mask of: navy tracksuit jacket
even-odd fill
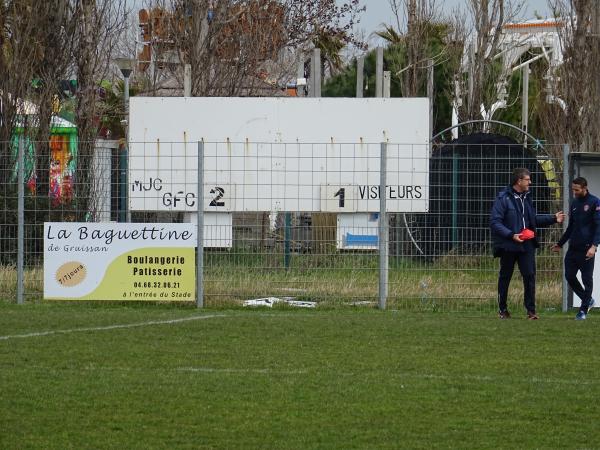
[[[536,236],[533,240],[533,247],[537,248],[539,245],[537,238],[537,226],[542,227],[556,223],[556,217],[552,214],[542,214],[538,215],[533,204],[530,191],[520,194],[514,191],[512,187],[508,187],[499,193],[492,207],[490,223],[491,233],[495,255],[499,256],[502,251],[523,252],[527,249],[522,244],[515,242],[512,238],[514,234],[519,234],[524,228],[528,228],[536,232]]]
[[[591,245],[599,246],[600,242],[600,200],[589,192],[582,198],[574,198],[571,203],[568,228],[558,242],[561,247],[569,240],[569,248],[565,257],[565,278],[575,293],[582,301],[580,311],[587,312],[590,299],[592,298],[593,284],[594,258],[587,259],[586,254]],[[581,271],[582,286],[576,276],[578,271]]]
[[[518,193],[510,186],[499,193],[492,207],[490,225],[494,251],[494,256],[500,256],[500,270],[498,284],[498,301],[500,311],[507,311],[508,290],[515,263],[517,263],[523,279],[524,287],[524,304],[528,312],[535,313],[535,248],[539,247],[537,236],[537,228],[551,225],[557,221],[554,214],[537,214],[531,196],[531,192]],[[513,235],[521,232],[525,227],[536,233],[536,238],[518,244],[513,239]]]

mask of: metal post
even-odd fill
[[[529,85],[529,71],[530,73],[529,65],[525,65],[522,69],[522,80],[523,84],[522,103],[522,108],[521,127],[524,132],[528,133],[528,107]],[[526,145],[528,136],[524,135],[524,145]]]
[[[297,73],[296,95],[299,97],[304,97],[305,95],[306,82],[305,71],[305,62],[303,53],[299,51],[297,58]]]
[[[315,48],[312,55],[311,62],[311,90],[310,97],[321,97],[321,79],[322,75],[321,70],[321,49]]]
[[[383,47],[377,47],[376,52],[376,86],[375,97],[383,97]]]
[[[592,39],[590,39],[592,47],[596,49],[596,50],[593,54],[595,58],[592,62],[596,67],[600,62],[600,56],[597,49],[599,48],[600,44],[600,9],[598,6],[597,2],[593,2],[594,8],[592,16]],[[596,114],[600,113],[600,76],[596,73],[594,77],[595,79],[595,95],[593,103],[595,112]],[[592,133],[586,133],[589,137]]]
[[[94,202],[90,209],[91,217],[94,222],[111,222],[111,200],[112,150],[116,147],[109,141],[96,140],[91,165],[91,175],[92,191]]]
[[[451,218],[452,222],[452,246],[456,245],[458,238],[458,225],[457,221],[458,213],[458,179],[459,163],[458,156],[456,153],[456,147],[454,144],[452,151],[452,214]]]
[[[434,63],[433,59],[427,59],[427,95],[429,99],[429,140],[433,135],[433,117],[434,97],[435,93],[434,88]]]
[[[315,75],[315,67],[314,54],[313,54],[310,59],[310,72],[308,82],[308,97],[314,97],[315,85],[314,81]]]
[[[18,225],[17,270],[17,304],[24,304],[24,197],[25,193],[24,188],[24,160],[26,131],[27,127],[25,122],[24,124],[22,133],[19,138],[18,149]]]
[[[390,98],[391,96],[391,72],[389,71],[384,71],[383,76],[383,97],[386,98]]]
[[[388,227],[386,209],[386,198],[387,192],[386,188],[387,182],[387,143],[381,143],[380,168],[380,184],[379,189],[380,205],[378,231],[379,235],[378,239],[379,243],[379,309],[386,309],[386,303],[388,291]]]
[[[290,268],[291,252],[291,212],[286,212],[284,216],[285,217],[284,230],[284,266],[286,271]]]
[[[124,76],[124,90],[123,97],[125,108],[125,119],[126,123],[125,140],[124,146],[119,155],[119,222],[130,222],[130,212],[128,206],[128,191],[129,187],[128,182],[128,141],[129,99],[129,76]]]
[[[361,56],[357,58],[357,68],[356,91],[356,98],[363,98],[364,80],[364,65],[365,57]]]
[[[125,172],[124,181],[125,183],[124,198],[126,214],[126,220],[129,224],[131,221],[131,213],[129,208],[128,199],[128,191],[129,187],[128,178],[128,166],[129,124],[129,76],[125,76],[124,79],[125,80],[124,87],[124,98],[126,111],[125,140],[124,158],[125,166],[124,170]]]
[[[184,97],[191,97],[191,65],[189,64],[185,64],[184,67]]]
[[[204,195],[204,145],[203,141],[199,141],[198,144],[197,181],[197,260],[196,265],[197,271],[196,278],[196,287],[197,299],[196,303],[198,308],[203,308],[204,302],[203,256],[204,238]]]
[[[473,105],[474,82],[475,54],[476,54],[475,47],[475,42],[471,41],[469,45],[469,57],[468,64],[469,62],[468,81],[468,104]]]
[[[127,209],[126,205],[127,201],[127,189],[128,189],[126,177],[127,177],[127,145],[125,142],[125,147],[120,151],[119,156],[119,222],[127,222]]]
[[[563,149],[563,211],[567,212],[569,211],[570,189],[570,181],[571,175],[570,171],[569,158],[570,148],[568,144],[564,144]],[[564,277],[564,270],[561,274],[562,286],[562,311],[567,313],[568,307],[569,287]],[[568,242],[562,249],[561,257],[563,262],[562,267],[564,266],[564,257],[568,248]],[[566,220],[562,222],[563,234],[567,227],[567,222]]]

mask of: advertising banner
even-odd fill
[[[133,223],[44,223],[44,299],[55,300],[195,301],[195,264],[196,224]]]

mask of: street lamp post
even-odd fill
[[[135,66],[135,60],[130,58],[116,58],[115,62],[120,70],[124,78],[124,90],[123,94],[125,107],[125,145],[119,156],[120,177],[119,202],[119,222],[131,222],[130,212],[128,206],[128,134],[129,110],[129,78]]]

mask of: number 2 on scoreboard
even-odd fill
[[[221,207],[225,205],[224,201],[220,201],[223,197],[225,193],[225,192],[224,188],[217,186],[215,186],[215,188],[210,190],[211,195],[212,194],[216,194],[216,195],[210,203],[209,206]]]

